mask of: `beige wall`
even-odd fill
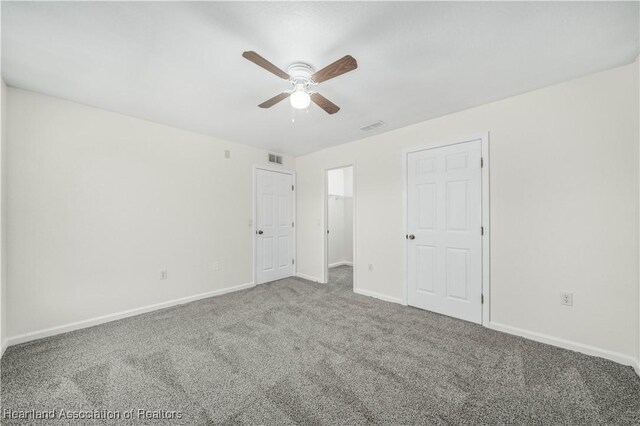
[[[638,239],[638,63],[590,76],[296,158],[298,178],[298,272],[321,280],[323,273],[323,169],[355,162],[355,174],[357,225],[356,269],[358,290],[400,302],[405,282],[402,151],[407,148],[490,131],[491,273],[491,318],[494,327],[632,364],[637,359],[639,350]],[[560,294],[564,291],[574,293],[574,307],[560,306]]]
[[[267,164],[267,152],[241,145],[9,87],[8,130],[8,253],[8,334],[14,344],[24,334],[65,326],[103,316],[253,282],[252,183],[253,164]],[[168,270],[168,280],[160,280],[160,270]],[[224,149],[231,149],[231,160],[224,159]],[[285,166],[293,168],[292,159],[285,157]],[[220,270],[214,271],[213,262],[219,262]]]

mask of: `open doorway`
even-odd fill
[[[355,251],[354,176],[354,167],[351,165],[343,167],[326,170],[326,191],[325,195],[326,217],[326,263],[325,282],[350,290],[354,289],[354,275],[353,270]]]

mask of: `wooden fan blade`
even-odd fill
[[[283,92],[258,105],[261,108],[269,108],[290,96],[290,93],[284,92]]]
[[[322,69],[312,75],[312,79],[317,83],[320,83],[336,77],[356,69],[358,65],[356,60],[350,55],[347,55],[342,58],[329,65]]]
[[[337,113],[340,109],[339,107],[318,93],[314,93],[310,96],[312,101],[329,114],[333,114]]]
[[[241,55],[250,61],[272,73],[277,76],[283,79],[289,79],[290,77],[288,74],[270,62],[255,52],[253,51],[246,51]]]

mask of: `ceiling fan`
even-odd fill
[[[352,56],[347,55],[315,73],[313,69],[310,65],[303,63],[294,63],[287,68],[287,72],[282,70],[253,51],[245,51],[242,56],[252,62],[277,76],[290,82],[293,86],[292,90],[283,92],[258,105],[261,108],[269,108],[283,100],[289,98],[292,107],[298,109],[304,109],[308,107],[312,101],[329,114],[334,114],[340,110],[339,107],[318,93],[310,90],[311,87],[323,82],[351,71],[357,69],[357,62]]]

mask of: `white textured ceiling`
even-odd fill
[[[639,51],[639,4],[635,2],[445,3],[329,2],[325,3],[97,2],[2,2],[2,75],[10,85],[145,119],[283,153],[299,155],[432,118],[634,61]],[[359,69],[318,86],[318,91],[343,109],[332,117],[314,105],[306,112],[297,112],[295,124],[291,122],[291,109],[287,101],[265,111],[256,105],[290,87],[287,83],[241,57],[244,50],[254,50],[284,70],[292,61],[306,61],[318,69],[349,53],[358,60]],[[378,120],[388,123],[384,128],[366,133],[359,128]]]

